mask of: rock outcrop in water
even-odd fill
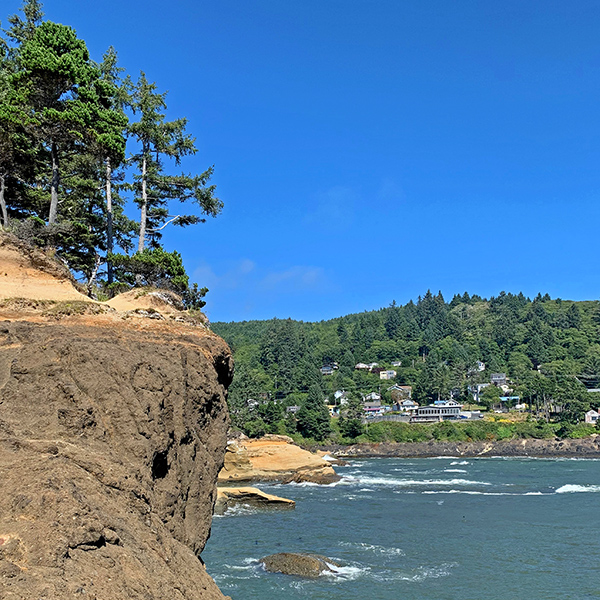
[[[305,450],[294,444],[292,439],[286,436],[269,435],[259,439],[249,439],[245,437],[228,442],[223,470],[219,474],[219,483],[231,483],[261,481],[274,481],[284,483],[297,482],[308,482],[322,484],[328,484],[339,481],[340,477],[335,472],[330,463],[319,456]]]
[[[37,273],[34,263],[8,246],[13,265],[23,260],[27,270],[20,287],[3,285],[4,272],[0,278],[0,594],[2,600],[86,598],[100,600],[144,599],[215,600],[224,598],[205,570],[199,556],[209,536],[218,473],[222,466],[228,423],[225,394],[232,377],[231,353],[223,341],[206,329],[176,321],[135,318],[97,304],[65,304],[67,285],[56,273]],[[15,289],[34,291],[36,276],[45,283],[35,300],[9,298]],[[0,247],[0,266],[7,252],[7,243]]]
[[[325,573],[335,573],[335,567],[339,566],[336,562],[326,557],[315,554],[293,553],[279,553],[262,558],[260,562],[262,563],[267,571],[310,578],[316,578]]]
[[[215,514],[224,514],[228,508],[238,505],[249,506],[257,508],[291,509],[295,508],[295,501],[289,499],[266,493],[254,487],[226,487],[224,488],[218,488],[215,509]]]

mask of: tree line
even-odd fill
[[[142,72],[135,80],[119,66],[116,49],[109,47],[99,63],[92,59],[85,43],[71,27],[44,19],[42,3],[38,0],[25,0],[20,14],[10,16],[0,38],[0,227],[36,244],[48,246],[80,277],[91,296],[99,290],[108,295],[136,284],[163,285],[182,293],[189,306],[202,306],[206,290],[190,284],[178,252],[166,252],[161,245],[162,232],[170,225],[185,227],[218,215],[223,205],[211,181],[213,166],[200,173],[173,173],[173,167],[180,167],[184,158],[198,152],[186,119],[166,120],[166,95]],[[137,207],[137,219],[130,218],[132,205]]]
[[[507,373],[513,394],[529,405],[535,415],[573,424],[582,420],[586,411],[600,405],[600,394],[587,391],[600,388],[600,301],[574,302],[539,294],[533,300],[521,294],[503,293],[488,299],[466,293],[446,301],[442,294],[428,293],[402,306],[393,303],[382,309],[315,323],[279,319],[233,323],[213,323],[213,329],[229,343],[234,353],[236,372],[230,392],[231,411],[235,422],[242,428],[281,428],[274,417],[283,418],[285,405],[304,405],[311,389],[313,398],[319,389],[321,399],[335,404],[334,391],[344,390],[354,403],[370,392],[380,392],[384,402],[390,401],[389,387],[395,383],[413,386],[413,399],[422,404],[451,396],[464,403],[472,402],[471,389],[478,383],[489,383],[491,373]],[[358,362],[375,362],[398,371],[395,380],[381,381],[378,375],[355,369]],[[491,385],[484,390],[484,402],[499,402],[500,389]],[[334,364],[333,376],[322,376],[320,367]],[[263,404],[275,401],[282,408],[268,412]],[[249,410],[247,398],[262,400],[258,407]],[[284,422],[292,433],[297,422],[288,416]],[[485,363],[485,370],[479,371],[478,362]],[[400,367],[391,366],[391,362],[402,362]]]

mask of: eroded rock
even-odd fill
[[[262,563],[267,571],[303,577],[316,578],[323,574],[328,572],[335,573],[335,567],[341,566],[334,561],[326,557],[317,554],[293,553],[278,553],[262,558],[260,562]]]

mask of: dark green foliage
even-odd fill
[[[256,321],[237,323],[215,323],[212,328],[231,344],[238,367],[248,364],[263,377],[261,392],[276,394],[285,402],[295,405],[312,384],[318,384],[331,400],[335,391],[343,389],[361,396],[380,389],[384,399],[390,400],[387,388],[394,382],[413,386],[413,395],[421,404],[447,397],[451,389],[462,403],[473,400],[467,386],[489,382],[491,373],[502,372],[507,374],[515,394],[528,404],[532,414],[546,420],[570,422],[581,421],[594,395],[585,389],[600,387],[600,303],[545,299],[542,295],[533,302],[522,294],[503,293],[488,300],[468,295],[457,296],[447,305],[440,296],[428,293],[418,302],[392,306],[376,311],[346,316],[325,322],[305,323],[288,320]],[[384,382],[377,375],[353,369],[356,363],[374,361],[391,368],[391,360],[402,360],[402,367],[392,367],[399,373],[394,381]],[[490,387],[483,392],[484,405],[499,405],[500,388]],[[339,367],[332,376],[321,377],[318,370],[327,360],[338,362]],[[489,434],[498,440],[518,434],[507,428]],[[350,438],[351,432],[342,412],[339,429],[343,436]],[[474,368],[478,360],[486,363],[486,370],[481,372]],[[547,435],[532,428],[527,436]],[[578,328],[570,325],[579,321]]]
[[[314,384],[310,387],[307,397],[297,415],[297,430],[305,437],[320,441],[324,440],[331,431],[330,418],[329,412],[324,402],[325,398],[321,389],[318,385]]]
[[[161,159],[170,157],[178,165],[182,157],[196,152],[193,138],[185,133],[186,119],[164,122],[165,95],[156,93],[154,84],[149,84],[143,76],[137,86],[133,86],[129,77],[123,78],[115,50],[110,47],[99,64],[92,60],[85,43],[70,26],[43,20],[42,4],[37,0],[24,0],[21,15],[9,16],[5,39],[0,38],[0,228],[10,230],[35,244],[50,246],[57,256],[71,268],[77,278],[85,280],[90,296],[97,288],[122,289],[126,284],[141,283],[165,286],[182,294],[185,305],[191,308],[202,308],[207,290],[190,284],[178,254],[125,256],[131,251],[133,235],[138,235],[141,252],[147,237],[153,249],[160,250],[161,231],[169,223],[184,226],[205,221],[201,215],[217,215],[223,206],[209,180],[213,171],[212,166],[199,175],[170,174],[165,169]],[[128,187],[137,191],[143,181],[145,206],[139,224],[125,217],[126,198],[120,193]],[[144,171],[133,174],[134,184],[126,184],[125,151],[128,135],[133,135],[143,146],[130,165],[144,165]],[[196,213],[170,215],[168,202],[174,199],[196,205]],[[107,256],[115,256],[119,264],[118,279]],[[131,112],[141,118],[128,127]]]
[[[187,289],[189,280],[184,268],[181,255],[176,251],[170,253],[160,248],[146,249],[130,256],[118,254],[111,255],[112,263],[119,279],[133,286],[137,281],[146,286],[170,289],[181,293]]]

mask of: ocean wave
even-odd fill
[[[488,492],[469,490],[463,490],[454,489],[450,490],[426,490],[420,493],[425,494],[464,494],[471,495],[494,496],[530,496],[551,495],[553,494],[546,494],[542,492],[527,492],[523,493],[505,492]]]
[[[387,547],[379,545],[363,543],[341,542],[338,544],[343,547],[351,548],[355,550],[377,554],[391,556],[405,556],[405,552],[401,548],[391,547]]]
[[[568,493],[593,492],[600,492],[600,485],[586,485],[566,484],[556,489],[555,493],[559,494]]]
[[[461,469],[445,469],[444,472],[447,473],[467,473],[467,470]]]
[[[462,461],[454,461],[450,463],[451,466],[460,465],[468,465],[470,464],[469,461],[464,460]]]
[[[405,571],[383,571],[372,575],[375,580],[384,582],[391,581],[403,581],[419,583],[429,579],[451,576],[452,569],[457,567],[459,563],[444,563],[437,566],[420,566],[408,573]]]
[[[488,486],[493,484],[487,482],[470,480],[457,478],[449,479],[425,479],[421,480],[415,479],[405,479],[381,477],[376,477],[362,476],[364,477],[348,478],[348,483],[353,484],[381,486],[404,487],[427,486],[445,486],[449,485],[470,486]]]
[[[337,566],[333,564],[326,563],[331,570],[332,571],[324,571],[321,575],[329,579],[340,581],[350,581],[358,578],[370,571],[370,568],[356,564],[344,566]]]
[[[212,518],[220,518],[229,517],[246,516],[250,515],[257,514],[257,509],[248,505],[244,504],[236,504],[229,507],[225,510],[223,514],[214,514]]]

